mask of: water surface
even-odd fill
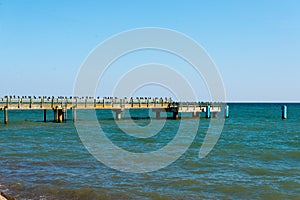
[[[281,104],[230,104],[230,118],[226,120],[221,137],[213,150],[206,158],[199,159],[198,154],[209,123],[208,119],[201,119],[198,131],[193,143],[185,154],[169,166],[158,171],[140,174],[119,172],[104,165],[91,156],[83,145],[71,120],[66,123],[57,124],[50,122],[53,117],[52,111],[48,111],[48,123],[43,123],[43,111],[9,111],[9,125],[0,124],[0,190],[12,195],[19,199],[193,199],[197,198],[216,199],[299,199],[300,189],[300,104],[288,104],[288,120],[281,120]],[[161,131],[151,138],[139,139],[127,135],[113,122],[111,113],[104,111],[96,111],[100,123],[110,139],[117,145],[127,150],[138,152],[148,152],[158,149],[169,143],[175,135],[181,120],[168,120]],[[131,115],[136,123],[141,126],[147,126],[150,122],[149,111],[130,111]],[[187,124],[193,124],[196,120],[192,118],[185,118]],[[124,127],[130,121],[125,118],[121,123]],[[0,114],[0,120],[3,121],[3,114]],[[85,113],[78,111],[77,115]],[[67,116],[71,118],[71,112]]]

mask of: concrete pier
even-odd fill
[[[282,111],[282,119],[287,119],[287,106],[286,105],[282,105],[282,109],[281,107]]]
[[[172,113],[172,118],[177,120],[180,113],[191,113],[192,117],[200,117],[200,113],[206,113],[206,117],[209,118],[219,112],[221,112],[221,103],[187,102],[175,102],[171,99],[154,97],[156,98],[146,97],[120,99],[113,97],[96,98],[86,97],[58,97],[56,98],[52,96],[50,97],[45,96],[41,97],[23,97],[15,97],[5,96],[4,98],[0,98],[0,110],[4,110],[4,123],[8,123],[8,110],[41,110],[43,114],[43,121],[47,122],[47,110],[52,110],[54,115],[54,122],[60,123],[67,120],[67,113],[68,109],[72,109],[73,122],[76,122],[76,110],[83,110],[91,109],[100,110],[111,110],[116,113],[114,118],[119,121],[122,117],[122,112],[126,110],[135,109],[152,109],[157,119],[161,119],[161,112]]]
[[[121,112],[116,112],[116,120],[120,120],[121,118]]]
[[[116,121],[117,120],[120,120],[122,117],[122,113],[121,115],[122,111],[121,109],[116,109],[118,110],[113,110],[115,113],[116,118],[115,116]]]
[[[56,123],[60,123],[64,121],[64,113],[62,108],[57,107],[53,110],[54,112],[54,120]]]
[[[229,105],[226,105],[225,108],[225,118],[229,118]]]
[[[4,124],[8,124],[8,109],[6,105],[4,108]]]
[[[214,112],[213,111],[212,116],[213,118],[217,118],[218,113]]]
[[[173,119],[178,119],[178,112],[173,112]]]
[[[72,107],[73,115],[73,122],[76,122],[76,117],[77,119],[76,113],[77,115],[76,111],[76,107],[74,107],[73,109]]]
[[[210,118],[211,116],[211,108],[209,104],[207,107],[206,105],[206,118]]]
[[[195,118],[199,118],[200,117],[200,113],[198,112],[192,112],[192,117]]]
[[[56,109],[53,109],[54,115],[54,122],[58,123],[59,119],[58,114],[58,108],[54,108]]]
[[[160,117],[160,111],[156,111],[156,119],[159,119]]]
[[[44,109],[44,122],[48,121],[47,120],[47,111],[48,110]]]
[[[64,106],[62,109],[62,120],[64,123],[67,119],[67,110]]]

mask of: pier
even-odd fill
[[[3,110],[4,122],[6,125],[8,121],[9,110],[42,110],[44,114],[43,122],[47,122],[47,110],[53,110],[54,122],[60,123],[67,120],[67,110],[72,110],[72,116],[73,122],[76,122],[77,110],[91,109],[100,110],[108,109],[113,111],[115,114],[115,120],[121,120],[121,113],[126,110],[133,109],[150,109],[156,113],[156,118],[159,119],[161,112],[168,112],[172,113],[173,119],[178,119],[178,113],[191,113],[191,117],[200,117],[200,113],[205,113],[205,118],[216,117],[219,112],[221,112],[221,103],[187,102],[180,102],[182,103],[175,102],[170,98],[153,98],[149,97],[127,98],[119,99],[115,97],[94,98],[92,97],[49,97],[43,96],[38,97],[24,96],[20,97],[12,96],[6,96],[0,99],[0,110]],[[226,113],[224,117],[227,117]]]

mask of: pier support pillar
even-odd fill
[[[229,118],[229,105],[226,105],[225,110],[225,118]]]
[[[200,117],[200,116],[199,112],[193,112],[192,115],[193,119],[194,118]]]
[[[206,105],[206,118],[210,118],[211,116],[211,109],[209,108],[212,108],[208,105],[207,107]]]
[[[118,120],[119,120],[123,117],[122,116],[121,114],[123,110],[121,109],[115,109],[112,111],[114,111],[116,115],[115,119]]]
[[[159,119],[160,117],[160,112],[158,111],[156,111],[156,119]]]
[[[6,105],[4,108],[4,124],[8,124],[8,108]]]
[[[218,112],[213,112],[212,115],[213,118],[217,118]]]
[[[54,110],[54,121],[57,123],[61,123],[64,119],[63,114],[64,116],[63,111],[61,108],[56,107]]]
[[[76,108],[75,107],[72,109],[73,113],[73,122],[76,122],[76,116],[77,118],[76,113]]]
[[[58,121],[59,123],[63,122],[64,119],[63,114],[63,110],[62,109],[58,109]]]
[[[62,113],[62,120],[64,123],[67,119],[66,112],[67,114],[67,109],[65,107],[61,109]]]
[[[116,112],[116,120],[120,120],[121,118],[121,112]]]
[[[57,107],[53,110],[54,112],[54,121],[57,123],[59,123],[59,109]]]
[[[173,112],[173,119],[178,119],[178,112]]]
[[[54,122],[56,122],[57,124],[58,120],[58,109],[56,108],[53,109],[54,115]]]
[[[48,110],[44,109],[44,122],[48,121],[47,120],[47,111]]]
[[[288,106],[284,105],[282,107],[282,119],[287,119],[287,107]]]

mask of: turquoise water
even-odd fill
[[[48,123],[43,123],[43,111],[9,111],[9,125],[0,124],[0,190],[12,195],[18,199],[194,199],[198,198],[213,199],[299,199],[300,185],[300,104],[288,104],[288,120],[281,120],[281,104],[230,104],[230,118],[226,120],[222,135],[212,152],[205,158],[199,160],[198,153],[210,121],[201,118],[197,134],[190,148],[177,160],[167,167],[154,172],[142,173],[137,174],[121,172],[110,168],[100,162],[90,154],[83,145],[71,120],[60,124],[50,122],[53,117],[52,111],[48,111]],[[175,135],[181,120],[168,120],[161,131],[156,135],[150,138],[138,139],[123,133],[112,119],[111,113],[104,111],[98,111],[97,115],[100,123],[110,139],[117,145],[130,151],[143,152],[153,151],[162,147],[170,142]],[[142,127],[150,123],[149,112],[145,111],[130,111],[135,122]],[[196,120],[186,117],[185,122],[192,125]],[[129,121],[126,117],[121,123],[125,126]],[[78,111],[77,116],[84,115],[83,111]],[[1,111],[0,121],[3,122],[3,115]],[[72,113],[68,113],[69,119]]]

